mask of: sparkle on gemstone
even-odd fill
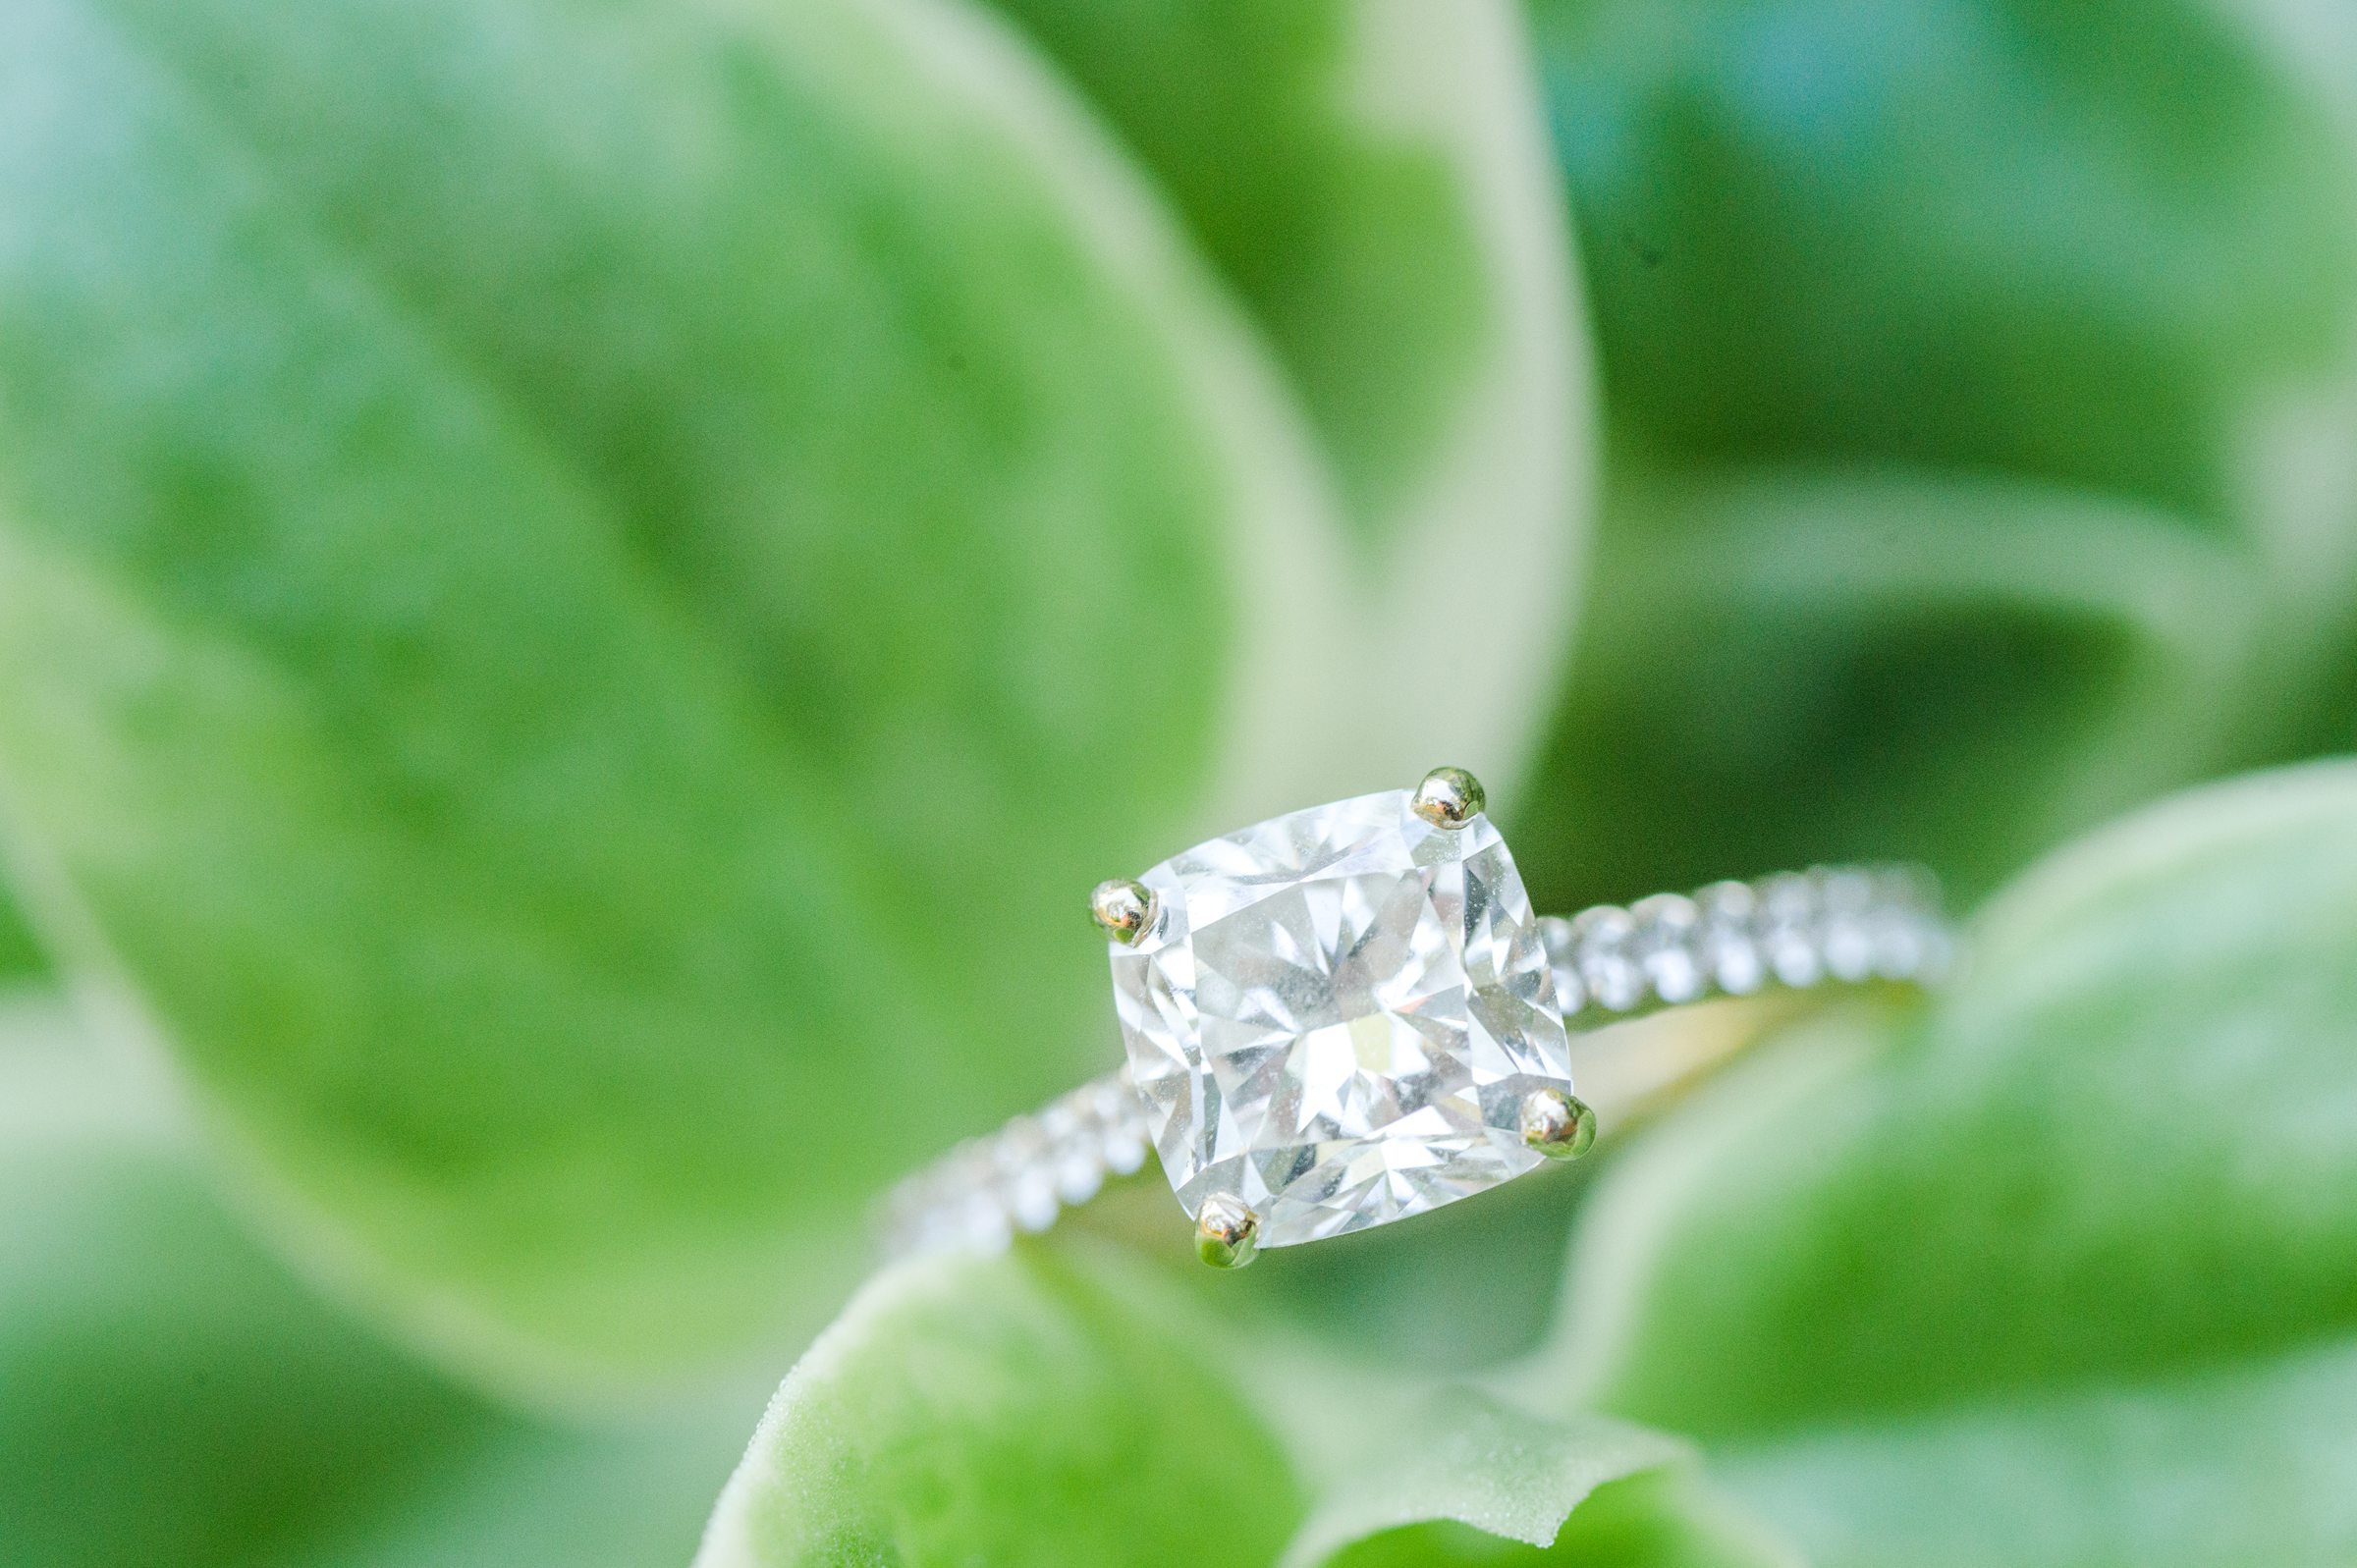
[[[1143,1097],[1162,1165],[1190,1216],[1213,1194],[1232,1194],[1260,1214],[1262,1246],[1291,1245],[1407,1217],[1494,1186],[1540,1162],[1522,1139],[1521,1104],[1533,1089],[1570,1089],[1565,1032],[1526,893],[1502,838],[1484,816],[1455,829],[1435,828],[1413,814],[1408,791],[1387,791],[1294,813],[1201,844],[1155,867],[1140,880],[1157,894],[1159,922],[1135,946],[1111,946],[1115,987],[1132,1079]]]

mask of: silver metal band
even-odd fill
[[[1597,906],[1572,917],[1542,917],[1539,930],[1552,963],[1559,1003],[1568,1024],[1603,1022],[1599,1014],[1622,1014],[1718,996],[1746,996],[1770,987],[1800,989],[1828,982],[1921,981],[1934,978],[1947,960],[1951,941],[1932,878],[1917,867],[1889,865],[1830,868],[1712,885],[1689,896],[1662,893],[1626,906]]]
[[[1668,894],[1539,921],[1565,1022],[1592,1028],[1662,1006],[1780,989],[1883,981],[1921,982],[1935,978],[1947,961],[1952,940],[1928,873],[1904,865],[1828,868],[1713,885],[1691,895]],[[1124,1069],[1099,1078],[990,1135],[969,1141],[899,1185],[886,1203],[885,1247],[891,1257],[942,1248],[996,1250],[1018,1232],[1045,1230],[1064,1210],[1093,1197],[1107,1179],[1140,1169],[1150,1142],[1143,1104]]]
[[[899,1184],[887,1201],[884,1234],[887,1257],[945,1248],[997,1251],[1017,1231],[1044,1231],[1065,1209],[1088,1201],[1111,1176],[1131,1174],[1142,1166],[1150,1144],[1144,1106],[1124,1068],[1081,1086],[1034,1115],[1018,1117],[991,1135],[969,1141]]]

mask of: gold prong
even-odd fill
[[[1258,1253],[1259,1216],[1239,1199],[1230,1194],[1214,1194],[1205,1199],[1197,1216],[1196,1250],[1203,1262],[1215,1268],[1230,1270],[1247,1267]]]
[[[1112,879],[1099,884],[1092,892],[1090,906],[1091,917],[1113,940],[1133,946],[1153,930],[1159,912],[1153,892],[1134,879]]]
[[[1414,789],[1410,804],[1415,814],[1436,828],[1454,830],[1462,827],[1485,809],[1485,792],[1475,777],[1461,768],[1440,767],[1431,771]]]
[[[1575,1160],[1592,1149],[1598,1131],[1595,1113],[1583,1101],[1562,1090],[1546,1087],[1526,1094],[1520,1106],[1521,1134],[1525,1145],[1545,1158],[1563,1161]]]

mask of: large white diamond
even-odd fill
[[[1525,891],[1502,838],[1484,816],[1453,831],[1433,828],[1411,812],[1408,791],[1388,791],[1297,812],[1198,845],[1143,874],[1161,909],[1156,926],[1136,947],[1112,946],[1116,998],[1130,1065],[1166,1173],[1190,1216],[1214,1193],[1234,1194],[1260,1215],[1262,1245],[1292,1245],[1419,1214],[1501,1183],[1539,1162],[1521,1139],[1520,1102],[1534,1088],[1570,1088],[1565,1032]]]

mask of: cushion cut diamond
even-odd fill
[[[1539,1162],[1521,1137],[1520,1103],[1535,1088],[1570,1089],[1566,1037],[1526,892],[1502,838],[1484,816],[1455,829],[1435,828],[1414,814],[1407,791],[1387,791],[1298,812],[1204,843],[1155,867],[1140,880],[1155,893],[1159,919],[1135,946],[1112,946],[1117,1000],[1129,1062],[1166,1173],[1190,1216],[1214,1193],[1232,1194],[1260,1214],[1262,1245],[1295,1244],[1406,1217],[1499,1184]]]

